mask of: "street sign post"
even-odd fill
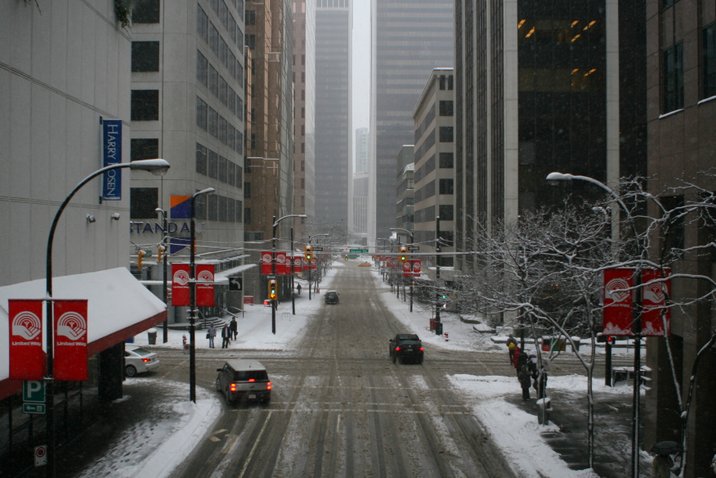
[[[45,384],[43,381],[23,381],[23,401],[22,412],[28,414],[45,414],[46,410],[45,399],[46,395]]]

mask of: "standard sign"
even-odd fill
[[[242,278],[234,277],[229,277],[229,290],[232,291],[241,291],[242,289]]]
[[[22,409],[24,413],[31,414],[45,414],[46,410],[45,399],[46,395],[45,388],[45,383],[41,381],[23,381],[23,404]]]

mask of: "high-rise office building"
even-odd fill
[[[453,0],[372,0],[372,60],[371,105],[372,161],[370,175],[372,182],[369,195],[369,241],[374,242],[377,237],[387,237],[395,220],[395,153],[405,144],[413,144],[413,114],[425,82],[426,75],[435,67],[450,67],[453,63]]]
[[[368,195],[369,178],[368,173],[369,169],[369,130],[366,128],[359,128],[355,130],[355,159],[351,195],[350,201],[352,202],[351,230],[350,233],[352,239],[348,242],[366,243],[367,229]]]
[[[345,240],[348,229],[348,200],[351,183],[352,134],[351,121],[351,49],[352,23],[351,0],[317,0],[316,25],[316,88],[315,191],[315,216],[311,221],[315,232],[329,232],[334,240]]]

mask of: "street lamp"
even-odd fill
[[[277,236],[277,227],[280,222],[285,219],[297,217],[302,218],[306,218],[307,214],[289,214],[276,219],[276,216],[272,216],[272,254],[271,258],[272,270],[272,275],[275,279],[276,272],[275,267],[276,242]],[[271,299],[272,319],[272,334],[276,334],[276,317],[277,299]]]
[[[162,216],[162,236],[161,247],[163,247],[162,262],[163,277],[162,281],[163,301],[168,305],[168,291],[167,276],[168,254],[167,242],[168,238],[167,212],[160,208],[156,208],[155,211]],[[163,343],[168,343],[168,317],[166,317],[163,324]]]
[[[638,478],[640,465],[639,460],[639,443],[640,401],[641,361],[640,357],[641,351],[642,326],[641,321],[641,302],[642,298],[641,283],[641,270],[640,263],[638,263],[633,275],[634,293],[633,307],[632,311],[633,323],[632,328],[635,340],[634,349],[634,366],[632,430],[632,478]],[[632,230],[636,241],[639,254],[643,255],[645,251],[640,242],[634,218],[625,204],[616,192],[604,183],[592,177],[567,173],[551,172],[545,177],[548,182],[570,181],[577,180],[587,182],[596,186],[608,193],[624,212]]]
[[[190,341],[190,401],[196,403],[196,369],[195,346],[195,322],[197,313],[196,304],[196,283],[195,260],[195,201],[198,196],[208,194],[215,192],[215,188],[209,187],[193,193],[190,203],[190,299],[189,329]]]
[[[410,273],[410,312],[413,312],[413,293],[414,277],[412,269],[412,265],[411,264]],[[407,229],[396,227],[390,229],[391,231],[400,232],[404,232],[408,234],[410,238],[410,243],[409,247],[412,247],[414,244],[414,233]]]
[[[55,462],[54,458],[55,450],[54,408],[53,369],[54,364],[53,337],[53,319],[52,294],[53,290],[52,253],[55,232],[60,218],[66,207],[74,196],[83,186],[96,177],[112,170],[128,168],[134,170],[148,171],[160,175],[165,173],[171,165],[164,159],[148,159],[124,163],[116,163],[102,168],[93,172],[78,183],[62,202],[52,221],[48,236],[46,252],[46,328],[47,332],[46,343],[46,375],[44,379],[46,387],[47,433],[48,437],[47,456],[47,476],[54,476],[55,472],[54,468]]]

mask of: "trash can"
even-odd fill
[[[435,327],[435,334],[438,335],[442,335],[443,333],[443,323],[441,322],[436,322]]]
[[[157,333],[157,329],[155,328],[151,328],[147,330],[148,336],[148,344],[151,345],[156,345]]]

